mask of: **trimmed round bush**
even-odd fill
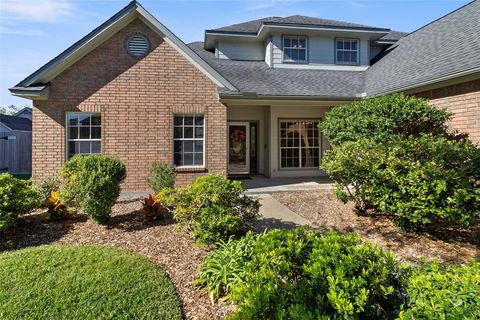
[[[174,186],[176,175],[175,167],[172,165],[161,161],[157,161],[152,164],[150,171],[149,177],[147,181],[149,185],[154,191],[156,193],[160,192],[163,188],[173,188]]]
[[[244,190],[239,181],[230,181],[224,175],[211,174],[207,174],[196,179],[194,183],[186,187],[179,188],[178,190],[166,189],[162,190],[157,196],[157,201],[163,204],[174,208],[173,215],[174,219],[183,227],[187,230],[200,242],[208,244],[214,244],[220,241],[226,241],[231,237],[237,237],[244,234],[253,223],[258,219],[259,203],[257,200],[253,200],[242,194]]]
[[[326,115],[325,121],[320,124],[323,134],[328,138],[330,143],[336,146],[348,141],[356,141],[360,139],[369,139],[379,142],[389,141],[393,137],[401,136],[405,138],[412,135],[417,136],[422,133],[426,133],[434,135],[443,135],[447,130],[446,121],[450,120],[451,114],[445,110],[438,109],[431,105],[427,99],[419,98],[412,96],[406,96],[402,94],[395,94],[361,100],[346,105],[335,107],[330,111]]]
[[[400,314],[400,319],[407,319],[411,320],[418,319],[480,319],[480,259],[472,261],[469,265],[460,265],[442,266],[437,263],[430,263],[422,267],[414,270],[412,276],[408,279],[407,288],[407,293],[409,298],[406,304],[407,309]]]
[[[29,248],[0,254],[0,314],[0,318],[5,320],[32,319],[171,319],[182,319],[181,305],[172,284],[162,269],[148,260],[125,250],[110,247],[92,246],[55,246]]]
[[[18,179],[7,173],[2,173],[0,176],[0,231],[4,230],[14,225],[18,216],[23,214],[27,214],[32,210],[40,206],[40,197],[39,193],[32,189],[28,181]]]
[[[88,155],[84,156],[75,156],[68,160],[62,167],[60,173],[61,184],[59,196],[62,203],[69,207],[77,208],[85,213],[94,221],[100,223],[106,222],[117,199],[120,193],[120,185],[126,177],[126,171],[124,163],[116,157],[107,155]]]

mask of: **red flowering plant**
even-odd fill
[[[246,136],[244,131],[239,129],[235,129],[231,134],[230,139],[231,137],[231,141],[237,143],[246,141],[245,140]]]

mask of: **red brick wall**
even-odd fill
[[[480,142],[480,79],[463,83],[423,92],[415,95],[430,99],[437,107],[445,108],[454,113],[453,119],[449,123],[450,127],[469,134],[469,138],[475,142]]]
[[[194,177],[206,171],[222,173],[226,171],[226,107],[218,101],[217,86],[166,42],[139,20],[135,20],[104,43],[65,71],[51,82],[51,95],[48,101],[35,101],[33,112],[33,176],[40,177],[47,176],[58,170],[65,160],[65,120],[67,111],[101,112],[102,120],[102,153],[115,154],[125,161],[127,169],[127,177],[123,188],[127,190],[141,190],[147,188],[146,180],[151,163],[156,160],[173,161],[172,151],[173,119],[174,114],[203,113],[205,117],[207,126],[205,135],[206,147],[206,170],[202,172],[178,172],[177,184],[184,184],[192,181]],[[151,52],[141,59],[132,58],[124,49],[124,41],[135,32],[146,34],[151,43]]]

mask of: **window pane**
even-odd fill
[[[337,61],[342,62],[344,61],[344,58],[343,51],[337,51]]]
[[[77,126],[78,124],[78,115],[76,114],[68,114],[68,122],[70,126]]]
[[[202,116],[196,116],[195,119],[195,125],[198,126],[203,126],[204,122],[204,117]]]
[[[94,125],[101,125],[101,118],[100,114],[92,114],[91,119],[91,124]]]
[[[298,60],[298,51],[300,50],[296,49],[292,49],[291,52],[291,59],[295,61]]]
[[[193,151],[198,152],[203,152],[203,141],[195,141],[194,144],[195,150]]]
[[[204,133],[203,129],[204,131],[203,127],[196,127],[195,130],[195,138],[203,138]]]
[[[195,153],[194,158],[194,165],[199,165],[199,166],[203,165],[203,153]]]
[[[182,152],[182,141],[174,141],[174,152]]]
[[[189,116],[187,117],[186,115],[184,118],[184,125],[193,125],[193,117]]]
[[[306,38],[301,38],[299,41],[299,47],[304,48],[306,48]]]
[[[184,127],[184,138],[193,138],[193,127]]]
[[[94,153],[101,153],[101,142],[99,141],[93,141],[91,142],[92,146],[91,144],[92,147],[91,152]]]
[[[183,117],[181,116],[175,116],[174,119],[174,124],[175,126],[179,126],[183,125]]]
[[[81,154],[89,154],[90,152],[90,141],[80,141],[79,144],[80,145],[79,152]]]
[[[194,164],[193,161],[193,153],[184,153],[183,165],[188,166],[192,166]]]
[[[337,49],[343,49],[343,41],[341,40],[337,40]]]
[[[298,39],[296,38],[294,39],[292,39],[292,46],[293,48],[297,48],[299,44]]]
[[[68,138],[71,139],[78,139],[78,129],[75,125],[75,127],[70,127],[69,130],[69,134]]]
[[[351,45],[351,49],[353,50],[357,50],[357,41],[352,41]]]
[[[182,160],[182,154],[180,153],[174,153],[174,164],[178,166],[179,166],[183,165]]]
[[[179,139],[183,138],[183,128],[181,127],[174,127],[174,137],[175,139]]]
[[[284,40],[284,47],[288,47],[292,46],[289,44],[291,44],[290,39],[289,37],[285,37]]]
[[[345,41],[344,44],[344,49],[349,50],[350,48],[350,41]]]
[[[78,153],[78,148],[77,150],[78,144],[78,142],[74,142],[72,141],[68,143],[68,156],[69,158],[77,153]]]
[[[91,139],[101,139],[101,128],[99,127],[92,127],[91,130]]]
[[[356,64],[357,60],[357,52],[355,51],[353,51],[349,54],[351,54],[351,62],[355,62]]]
[[[79,121],[81,126],[89,126],[90,124],[90,114],[80,114],[78,115]]]
[[[298,59],[302,61],[305,61],[306,59],[306,50],[299,50],[299,55]]]
[[[183,152],[191,152],[195,151],[193,149],[194,141],[183,141]]]
[[[285,49],[284,52],[284,60],[292,60],[292,50],[290,49]]]
[[[80,134],[79,138],[82,139],[89,139],[90,137],[90,127],[80,127]]]

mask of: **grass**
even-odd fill
[[[160,267],[142,257],[125,250],[102,246],[82,246],[50,245],[5,252],[0,255],[0,319],[174,319],[182,319],[181,305],[172,284]]]

